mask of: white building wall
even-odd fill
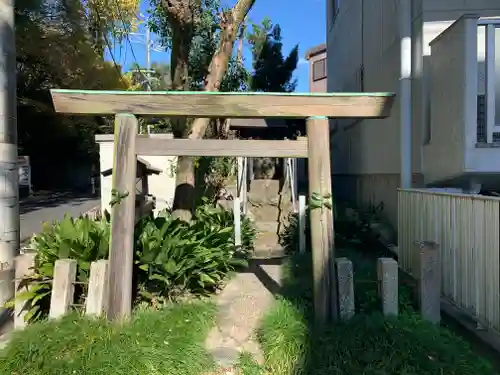
[[[400,54],[397,0],[345,0],[341,2],[338,15],[328,31],[327,42],[329,60],[328,75],[328,91],[349,91],[394,92],[398,95]],[[333,172],[334,189],[337,195],[349,199],[354,199],[361,205],[384,203],[384,211],[394,224],[397,220],[397,199],[396,190],[399,185],[400,150],[399,145],[399,101],[397,96],[391,117],[383,120],[342,121],[332,138]],[[419,157],[414,157],[414,169],[418,170],[420,163]],[[363,84],[361,87],[359,68],[363,66]]]
[[[430,93],[430,119],[431,125],[430,142],[424,146],[424,164],[425,180],[430,182],[459,176],[464,172],[466,146],[471,140],[474,144],[475,135],[469,140],[466,133],[469,123],[471,128],[475,124],[477,117],[477,75],[475,71],[477,64],[477,18],[469,18],[463,17],[442,33],[431,44],[431,53],[430,82],[432,86]]]
[[[450,117],[446,123],[423,123],[425,133],[457,134],[458,129],[462,134],[463,141],[461,149],[452,146],[458,143],[452,140],[452,145],[446,155],[447,160],[445,165],[437,165],[432,162],[444,154],[439,149],[440,140],[435,137],[434,143],[431,137],[431,144],[424,146],[426,176],[426,180],[442,179],[465,172],[484,173],[499,172],[498,165],[495,161],[500,155],[500,149],[476,148],[476,97],[470,94],[466,104],[468,108],[466,121],[461,128],[457,129],[459,122],[453,122]],[[432,53],[429,43],[464,14],[472,14],[483,18],[500,16],[500,2],[493,0],[443,0],[437,1],[425,0],[424,49],[424,56],[428,56]],[[485,35],[484,28],[480,27],[477,31],[477,50],[478,74],[476,78],[477,84],[477,94],[484,94],[485,90],[484,70],[485,50]],[[447,90],[448,97],[461,94],[464,90]],[[497,97],[497,120],[499,117],[500,97]],[[497,29],[497,48],[500,47],[500,33]],[[497,66],[500,72],[500,54],[497,54]],[[431,107],[430,96],[427,96],[428,102],[422,105]],[[497,75],[497,87],[500,87],[500,75]],[[458,171],[455,161],[461,161]],[[475,40],[469,43],[474,44]],[[439,89],[434,86],[434,90]],[[455,98],[451,98],[456,102]]]
[[[398,12],[399,0],[341,0],[337,15],[332,9],[333,0],[327,0],[327,18],[328,91],[361,91],[359,84],[359,67],[364,65],[364,91],[392,91],[398,94],[400,59]],[[385,200],[388,213],[394,224],[397,212],[396,188],[399,184],[400,158],[399,100],[395,101],[391,117],[383,120],[366,120],[359,122],[349,121],[335,122],[332,140],[332,165],[335,181],[357,196],[357,200],[363,203]],[[414,181],[420,181],[419,175],[423,170],[423,146],[429,138],[429,127],[430,112],[428,90],[428,69],[430,49],[428,43],[464,13],[476,13],[484,17],[500,15],[500,2],[496,0],[413,0],[412,50],[413,142],[412,157]],[[390,186],[391,192],[386,192]]]
[[[172,206],[175,192],[175,169],[178,158],[171,156],[158,156],[138,155],[144,160],[149,163],[151,167],[161,170],[158,175],[152,175],[148,176],[148,182],[149,194],[153,195],[156,199],[156,204],[155,213]],[[100,157],[100,173],[106,170],[113,167],[113,135],[108,136],[99,136],[98,140]],[[101,173],[101,209],[103,213],[106,210],[110,211],[110,207],[112,183],[112,175],[104,177]],[[172,138],[172,134],[151,134],[150,137],[165,137]]]
[[[370,1],[364,0],[348,0],[342,2],[338,13],[333,23],[330,22],[327,38],[328,54],[328,91],[351,91],[398,92],[400,55],[397,9],[397,1],[391,0]],[[386,174],[399,173],[399,102],[396,98],[391,118],[383,120],[365,120],[360,122],[346,121],[339,124],[334,139],[334,145],[337,161],[334,160],[334,173],[345,174]],[[417,172],[420,167],[419,154],[414,154],[414,168]],[[363,65],[364,70],[363,75],[363,87],[360,86],[360,69]]]

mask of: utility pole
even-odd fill
[[[14,0],[0,0],[0,20],[1,24],[0,51],[0,175],[0,312],[4,312],[3,306],[5,302],[12,298],[14,294],[14,259],[19,253],[19,209],[17,135],[16,69],[16,53],[14,23]]]
[[[148,24],[146,24],[146,67],[147,71],[146,74],[147,78],[147,82],[146,87],[147,87],[147,91],[152,91],[151,82],[151,49],[151,47],[150,28]],[[152,133],[152,125],[148,124],[147,127],[147,133],[150,134]]]
[[[145,74],[146,82],[145,86],[147,91],[152,91],[152,87],[151,83],[152,79],[151,72],[151,51],[163,52],[165,48],[156,42],[151,40],[151,32],[148,24],[148,20],[146,18],[145,27],[145,33],[139,33],[135,32],[130,34],[131,37],[136,37],[136,39],[130,39],[131,43],[135,43],[144,44],[146,48],[146,70]],[[147,132],[151,134],[153,126],[151,125],[147,125]],[[143,130],[139,129],[140,133]]]
[[[147,71],[146,74],[147,78],[147,82],[146,87],[147,87],[147,91],[151,91],[151,55],[151,45],[150,30],[149,25],[146,25],[146,32],[145,36],[146,40],[146,67]]]

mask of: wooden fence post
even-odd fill
[[[91,263],[87,298],[86,303],[86,314],[88,315],[101,316],[106,310],[106,305],[108,297],[108,260],[103,259]]]
[[[355,313],[354,283],[353,276],[353,266],[351,261],[347,258],[343,257],[344,258],[337,258],[335,261],[337,272],[338,293],[339,315],[340,320],[347,320],[353,317]]]
[[[26,285],[23,289],[19,289],[21,279],[33,273],[33,268],[35,261],[36,253],[32,252],[19,255],[15,258],[15,297],[17,294],[30,289],[30,285]],[[25,328],[27,324],[24,319],[27,311],[26,301],[20,301],[16,299],[15,301],[14,318],[14,328],[19,329]]]
[[[298,213],[299,227],[299,252],[303,255],[306,251],[306,235],[305,231],[306,219],[306,199],[305,195],[300,195],[299,198],[299,209]]]
[[[330,317],[336,320],[338,315],[336,290],[337,291],[334,260],[334,235],[332,210],[324,206],[320,208],[313,208],[310,201],[310,219],[313,266],[314,300],[315,319],[318,324],[324,324]],[[325,117],[309,117],[306,122],[308,147],[309,199],[317,195],[321,198],[331,200],[332,189],[331,185],[329,120]]]
[[[422,318],[433,323],[439,324],[441,317],[440,313],[441,309],[441,268],[439,252],[439,247],[436,243],[428,241],[416,241],[414,244],[413,260],[412,264],[413,276],[417,281],[418,301]]]
[[[136,171],[137,167],[136,148],[136,139],[138,126],[136,117],[130,114],[117,114],[115,118],[114,151],[112,177],[112,193],[114,201],[111,208],[111,236],[109,260],[109,273],[107,315],[108,319],[122,319],[131,314],[132,304],[132,286],[134,243],[135,208],[136,192]]]
[[[398,292],[398,264],[393,258],[379,258],[377,261],[377,272],[379,287],[379,297],[382,303],[382,309],[384,316],[394,315],[398,316],[398,303],[399,299]]]
[[[77,261],[72,259],[60,259],[55,262],[52,289],[51,301],[50,303],[49,318],[59,318],[68,313],[73,302],[74,298],[74,284],[76,280],[77,265]]]

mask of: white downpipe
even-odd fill
[[[411,90],[412,68],[412,40],[411,36],[412,26],[412,7],[411,0],[399,0],[399,7],[400,40],[401,54],[400,79],[400,91],[399,95],[400,111],[400,166],[401,188],[411,188],[412,184],[412,99]]]

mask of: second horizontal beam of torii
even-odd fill
[[[245,157],[308,158],[307,139],[295,140],[226,140],[202,139],[163,139],[159,138],[138,136],[136,140],[136,149],[138,155],[160,156],[186,156]]]

